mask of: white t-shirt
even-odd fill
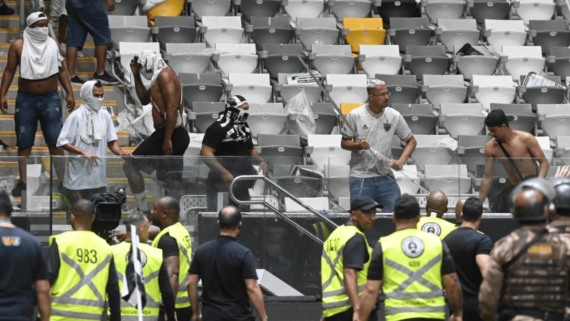
[[[344,138],[351,138],[357,136],[364,136],[375,150],[386,157],[392,160],[391,147],[392,138],[395,134],[402,141],[406,141],[411,138],[412,133],[403,116],[397,111],[389,107],[384,108],[383,112],[379,115],[375,115],[369,110],[367,103],[351,111],[347,116],[347,120],[350,126],[357,131],[357,135],[351,133],[347,126],[344,125],[341,132]],[[373,160],[370,152],[363,150],[358,151],[353,151],[350,164],[350,177],[367,178],[382,176],[393,176],[390,166],[385,163],[381,163],[376,159]]]
[[[107,186],[106,170],[106,163],[107,147],[108,143],[118,139],[115,128],[110,115],[107,111],[102,108],[97,115],[101,122],[105,122],[107,130],[101,141],[90,144],[85,143],[80,139],[78,128],[81,126],[87,126],[87,121],[83,114],[79,109],[70,114],[63,126],[57,142],[57,147],[61,147],[67,144],[71,144],[76,147],[98,156],[103,160],[97,162],[99,167],[94,167],[89,160],[82,156],[74,154],[65,153],[67,158],[63,187],[72,190],[80,190],[98,188]]]

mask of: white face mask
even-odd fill
[[[97,112],[101,109],[104,99],[105,98],[97,98],[93,96],[86,99],[84,100],[85,104],[91,109],[96,112]]]
[[[31,40],[35,42],[43,42],[47,41],[48,37],[49,31],[47,27],[43,27],[31,28],[27,27],[29,28],[26,28],[26,32],[30,35]]]

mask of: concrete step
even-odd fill
[[[78,73],[83,72],[90,72],[92,75],[96,68],[96,58],[92,57],[84,57],[82,58],[78,58],[76,64],[76,70]],[[0,69],[1,71],[5,70],[5,68],[7,64],[7,57],[0,57]]]
[[[16,39],[20,37],[20,30],[19,28],[15,28],[13,29],[0,29],[0,42],[3,43],[9,43]]]
[[[6,1],[6,4],[11,8],[16,10],[15,14],[19,15],[20,13],[20,1]],[[31,2],[29,1],[25,1],[25,16],[29,15],[32,11]],[[45,7],[47,8],[43,11],[49,14],[50,12],[51,1],[44,1]]]
[[[20,16],[18,15],[13,15],[11,16],[2,16],[2,19],[0,19],[0,29],[16,29],[20,28]]]
[[[0,139],[6,144],[10,146],[16,146],[16,135],[14,131],[2,131],[0,134]],[[117,132],[118,139],[118,143],[122,146],[129,146],[129,132]],[[35,137],[34,146],[41,147],[46,147],[45,140],[44,140],[42,132],[37,132]]]
[[[0,155],[4,161],[17,161],[17,147],[10,147],[8,148],[4,148]],[[32,152],[31,157],[36,157],[49,156],[49,151],[47,147],[38,147],[36,146],[32,148]],[[108,148],[107,150],[107,157],[114,158],[113,161],[118,160],[116,155],[112,153]],[[129,147],[121,146],[122,150],[127,151],[134,151],[137,147]]]
[[[117,101],[115,100],[106,100],[103,102],[103,106],[109,106],[113,108],[114,114],[115,115],[119,114],[118,113],[117,106]],[[15,113],[15,105],[16,101],[14,100],[9,100],[8,103],[8,115],[14,115]],[[83,103],[83,100],[77,100],[76,98],[76,107],[77,107]],[[65,110],[65,114],[67,117],[68,113],[67,110]]]
[[[14,115],[0,115],[0,132],[4,132],[15,131],[15,126]],[[70,116],[66,115],[65,115],[64,119],[66,119]],[[115,120],[117,116],[112,116],[113,120]],[[38,128],[41,128],[39,124],[39,121],[38,124]]]
[[[18,176],[18,163],[15,159],[14,161],[0,161],[0,177]]]
[[[93,79],[94,73],[92,72],[77,72],[76,74],[82,79],[86,81],[89,80]],[[20,72],[16,72],[16,73],[12,81],[11,86],[16,86],[18,85],[18,81],[20,76]],[[0,78],[2,78],[4,73],[5,72],[0,72]]]
[[[93,44],[85,44],[82,51],[81,51],[84,55],[83,59],[84,58],[94,58],[95,56],[95,45]],[[0,33],[0,57],[7,57],[10,45],[9,41],[3,41]],[[81,59],[82,58],[78,58],[78,64],[76,65],[79,65],[79,59]]]
[[[122,94],[117,91],[115,91],[113,86],[104,86],[105,94],[105,99],[110,100],[116,100],[123,99]],[[7,99],[10,100],[14,100],[16,99],[18,87],[16,86],[11,86],[7,94]],[[80,93],[81,86],[73,86],[74,95],[76,99],[80,98]],[[58,90],[62,90],[60,86],[58,86]]]

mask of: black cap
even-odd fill
[[[374,201],[374,200],[367,196],[358,196],[358,197],[351,201],[351,209],[350,207],[351,212],[357,210],[370,210],[374,208],[378,208],[382,209],[384,206],[380,203]]]
[[[488,127],[498,127],[504,125],[502,124],[507,124],[511,121],[515,119],[513,116],[506,116],[503,110],[501,109],[496,109],[491,111],[488,115],[485,120],[485,125]]]
[[[417,217],[420,213],[420,207],[418,202],[415,197],[408,194],[404,194],[397,200],[395,204],[395,208],[394,212],[396,217],[399,219],[409,219]]]

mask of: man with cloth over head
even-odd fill
[[[358,315],[361,307],[361,296],[366,282],[372,251],[363,232],[373,230],[376,211],[383,206],[367,196],[360,196],[351,201],[351,212],[349,221],[344,225],[337,227],[324,243],[321,261],[321,276],[323,312],[325,321],[338,321],[353,320],[353,316]]]
[[[63,124],[62,113],[62,106],[58,91],[58,79],[67,93],[66,103],[69,113],[75,107],[75,100],[68,73],[63,63],[63,58],[57,40],[48,36],[48,19],[45,13],[35,12],[26,17],[28,27],[24,30],[22,39],[17,39],[10,45],[7,64],[2,79],[0,90],[0,108],[5,115],[8,111],[8,105],[7,94],[18,67],[20,68],[20,76],[18,80],[18,93],[16,99],[16,108],[14,118],[19,160],[19,170],[20,180],[12,192],[12,196],[19,197],[26,188],[26,158],[30,156],[35,141],[38,121],[39,121],[50,155],[63,156],[63,151],[55,146]],[[63,163],[54,163],[58,178],[62,179],[64,175]]]
[[[392,216],[397,230],[388,236],[380,238],[379,242],[375,245],[368,273],[368,280],[361,301],[362,306],[359,314],[354,316],[354,320],[366,320],[376,302],[380,287],[385,297],[385,309],[386,321],[413,320],[446,320],[446,306],[443,289],[453,312],[449,320],[461,321],[463,313],[461,287],[455,269],[453,260],[446,245],[435,235],[423,232],[417,229],[417,224],[421,216],[419,205],[415,197],[405,194],[396,201],[395,210]]]
[[[426,210],[426,216],[421,218],[418,224],[418,228],[424,232],[437,235],[442,240],[451,232],[456,229],[456,226],[442,218],[444,214],[448,211],[448,197],[440,190],[431,192],[427,199]],[[431,212],[435,212],[436,216],[431,216]]]
[[[491,260],[479,292],[479,298],[481,315],[484,320],[507,320],[528,321],[537,320],[560,321],[564,319],[569,290],[570,256],[570,247],[567,238],[558,233],[549,233],[546,227],[547,218],[555,208],[551,203],[556,193],[550,183],[543,179],[535,178],[522,182],[513,190],[511,198],[511,212],[520,225],[520,227],[497,242],[491,253]]]
[[[145,213],[149,214],[143,177],[139,171],[142,171],[149,175],[156,171],[158,180],[165,183],[171,195],[180,199],[183,193],[182,186],[183,156],[190,142],[189,136],[184,123],[184,107],[182,91],[182,87],[176,73],[170,69],[160,55],[151,50],[143,50],[139,57],[135,56],[131,62],[131,68],[135,81],[135,85],[138,98],[143,105],[152,104],[152,114],[155,130],[148,138],[141,143],[133,153],[133,156],[151,156],[147,159],[134,157],[127,160],[123,167],[136,202],[137,208]],[[150,88],[147,90],[142,82],[141,73],[150,81]]]

